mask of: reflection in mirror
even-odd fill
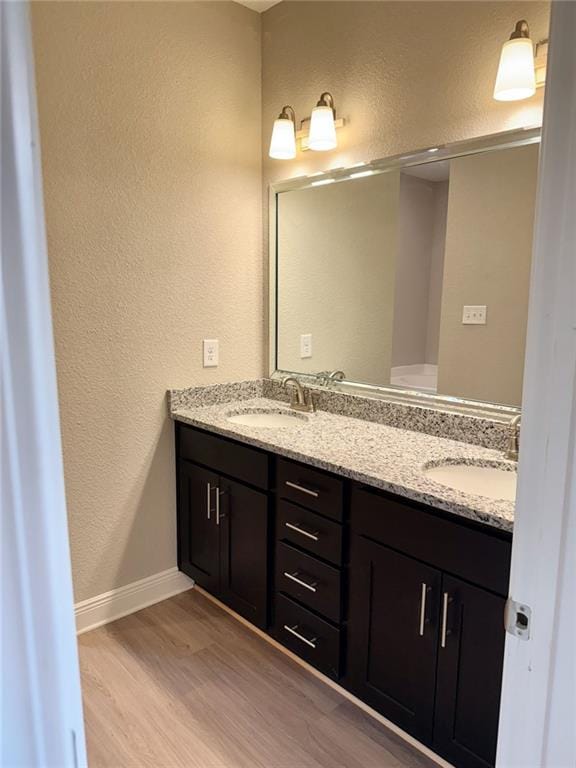
[[[337,181],[326,179],[277,193],[277,366],[278,370],[320,375],[319,381],[330,382],[330,372],[343,371],[347,381],[412,390],[484,402],[520,405],[521,395],[538,156],[538,143],[534,143],[442,158],[436,162],[353,171]]]

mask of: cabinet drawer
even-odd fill
[[[485,533],[459,522],[457,518],[452,521],[424,508],[402,501],[395,497],[354,487],[352,492],[351,525],[353,531],[429,564],[470,581],[502,595],[507,595],[509,578],[511,551],[511,539],[504,535]]]
[[[277,545],[276,570],[276,590],[286,593],[336,623],[340,622],[341,614],[341,574],[339,570],[280,542]]]
[[[187,426],[182,424],[178,424],[179,431],[178,448],[180,458],[197,463],[265,490],[269,487],[269,457],[267,453],[258,450]]]
[[[290,501],[297,503],[311,510],[341,522],[343,515],[343,480],[305,465],[283,459],[278,459],[277,470],[277,489],[279,496]]]
[[[299,656],[331,677],[337,679],[340,673],[340,631],[283,595],[277,595],[275,610],[275,635],[280,642]]]
[[[276,535],[278,539],[298,546],[317,556],[327,560],[340,567],[342,559],[342,526],[315,513],[284,500],[278,501]]]

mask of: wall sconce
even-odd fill
[[[284,160],[296,158],[296,145],[295,114],[294,109],[289,105],[285,105],[282,110],[279,116],[274,122],[269,151],[269,155],[271,158]]]
[[[534,95],[537,87],[544,85],[546,67],[547,41],[541,41],[536,48],[536,59],[527,21],[522,19],[516,23],[515,28],[508,41],[503,44],[493,96],[495,100],[504,101],[513,101],[525,99]]]
[[[284,106],[279,116],[274,123],[270,145],[269,156],[275,159],[293,159],[296,155],[296,139],[300,140],[300,147],[302,151],[309,149],[317,151],[326,151],[336,148],[337,144],[336,129],[344,125],[344,118],[336,119],[336,115],[333,96],[328,92],[323,92],[310,117],[302,120],[298,131],[295,130],[295,114],[293,108],[288,105]]]
[[[308,140],[308,149],[316,151],[327,151],[337,147],[337,143],[335,123],[335,118],[336,114],[332,95],[328,92],[322,93],[316,106],[312,111],[310,122],[310,128]]]

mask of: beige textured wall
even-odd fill
[[[429,146],[541,123],[543,90],[524,102],[497,102],[491,97],[501,48],[519,18],[528,18],[534,41],[547,37],[550,4],[523,0],[505,2],[291,2],[287,0],[263,13],[263,103],[262,120],[263,180],[266,195],[271,182]],[[284,103],[294,106],[298,120],[308,116],[323,90],[332,91],[338,114],[349,122],[338,133],[339,148],[330,152],[299,152],[294,161],[274,161],[267,156],[273,122]]]
[[[391,172],[370,177],[282,193],[279,200],[278,261],[279,287],[279,367],[284,370],[304,372],[341,369],[350,380],[379,384],[389,383],[390,370],[398,221],[399,172]],[[312,333],[312,358],[300,358],[300,334]]]
[[[443,189],[445,182],[435,182],[404,173],[400,173],[400,194],[398,228],[398,250],[396,264],[396,284],[394,294],[394,311],[392,365],[399,366],[437,362],[427,356],[428,339],[439,332],[439,314],[442,274],[437,256],[438,246],[434,236],[442,233],[436,231],[438,189]],[[433,275],[433,267],[440,273]]]
[[[165,389],[262,375],[263,309],[261,231],[260,96],[261,59],[259,14],[233,3],[40,2],[32,7],[53,308],[66,480],[76,600],[81,600],[176,565],[174,467],[172,426],[166,416]],[[218,369],[201,369],[201,338],[219,337],[221,362]]]
[[[451,161],[440,337],[438,391],[443,394],[514,405],[521,405],[522,383],[538,159],[538,144],[491,153],[460,158]],[[487,325],[462,325],[462,305],[487,305]]]
[[[433,222],[432,246],[430,272],[428,318],[425,361],[437,365],[438,359],[442,295],[442,288],[445,252],[446,228],[449,185],[449,180],[435,183],[435,192]]]
[[[527,101],[507,103],[494,101],[492,95],[501,46],[520,18],[528,19],[534,41],[548,36],[549,3],[520,0],[507,2],[320,2],[293,2],[286,0],[263,13],[263,151],[265,184],[278,180],[441,143],[479,136],[541,122],[543,90]],[[349,121],[338,133],[339,148],[330,152],[299,152],[295,161],[274,161],[267,156],[273,122],[284,103],[294,106],[298,120],[308,115],[324,89],[333,92],[338,114]]]

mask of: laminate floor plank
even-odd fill
[[[80,636],[79,643],[89,763],[94,768],[433,768],[434,763],[217,606],[196,590],[192,590]]]

